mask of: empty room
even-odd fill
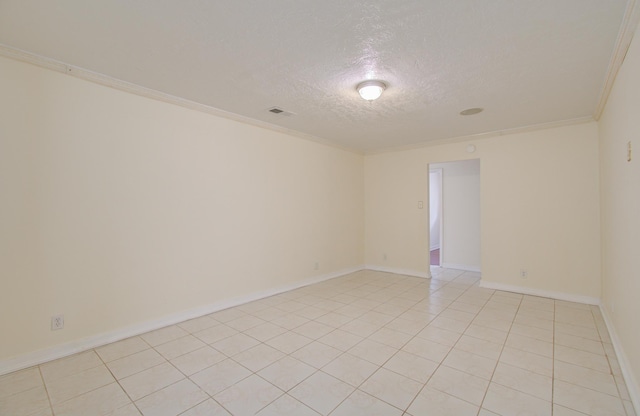
[[[0,0],[0,416],[195,416],[216,415],[447,416],[637,416],[640,411],[640,155],[640,4],[635,0],[438,1],[434,0],[360,1],[160,1]]]

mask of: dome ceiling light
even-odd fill
[[[386,88],[386,84],[384,82],[375,80],[369,80],[359,83],[356,88],[358,92],[363,99],[368,101],[372,101],[378,99]]]

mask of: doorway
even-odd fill
[[[475,158],[470,160],[439,163],[429,165],[429,200],[430,266],[480,272],[481,257],[480,248],[480,160]]]
[[[442,227],[442,178],[443,168],[430,168],[429,173],[429,216],[430,238],[430,265],[438,267],[441,265],[442,255],[442,236],[443,232]]]

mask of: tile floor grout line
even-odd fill
[[[432,378],[433,376],[443,364],[449,354],[454,347],[452,346],[451,345],[449,352],[442,359],[438,364],[433,372],[429,377],[422,387],[414,397],[409,404],[404,410],[404,414],[408,412],[408,410],[415,401],[416,399],[422,392],[427,386],[429,382]],[[436,313],[436,317],[430,321],[430,323],[437,318],[440,314],[446,310],[451,303],[458,299],[472,287],[474,285],[471,285],[461,294],[457,297],[445,308],[437,314]],[[473,320],[466,326],[465,331],[466,331],[471,324]],[[463,331],[456,342],[457,345],[457,343],[464,333],[464,331]],[[404,346],[417,336],[416,334],[413,338],[405,343]],[[467,401],[463,399],[460,400],[462,400],[475,406],[474,404]],[[442,286],[441,288],[445,287],[449,282],[448,283]],[[485,306],[488,301],[488,299],[485,303]],[[442,393],[448,394],[450,394],[446,392]],[[477,318],[477,314],[476,312],[476,316]],[[433,341],[431,342],[435,342],[437,341]],[[435,389],[439,391],[441,390]],[[461,275],[464,274],[463,272]],[[479,410],[477,411],[480,411],[480,407]],[[427,326],[429,325],[428,323]],[[445,344],[440,344],[443,345]]]
[[[55,412],[48,389],[48,388],[44,379],[40,365],[37,365],[38,373],[40,377],[41,382],[47,396],[47,398],[49,405],[49,409],[51,410],[51,414],[55,416]]]

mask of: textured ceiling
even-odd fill
[[[0,0],[0,43],[15,48],[189,100],[327,140],[343,147],[367,151],[592,116],[598,105],[628,0],[419,0],[415,1],[305,0],[172,0]],[[359,98],[354,86],[366,79],[383,79],[389,86],[379,101],[368,103]],[[460,117],[460,110],[482,106],[486,111],[474,116]],[[277,106],[295,115],[276,116],[266,110]]]

